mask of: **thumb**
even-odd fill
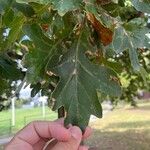
[[[79,127],[73,126],[75,127],[72,127],[69,129],[71,133],[72,136],[71,137],[67,142],[59,142],[50,150],[78,150],[80,144],[82,139],[82,132]]]

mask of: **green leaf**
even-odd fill
[[[2,95],[9,86],[7,80],[3,79],[0,75],[0,95]],[[1,98],[0,100],[1,102]]]
[[[7,42],[6,46],[8,49],[11,45],[12,44],[17,40],[19,35],[22,30],[22,27],[25,21],[25,17],[21,14],[17,14],[19,15],[16,15],[12,22],[12,24],[11,22],[9,29],[10,27],[10,31],[6,42]]]
[[[96,16],[98,15],[97,8],[95,6],[96,0],[89,0],[85,1],[85,8],[87,12],[90,12]]]
[[[28,69],[26,74],[28,82],[35,83],[41,80],[41,76],[44,76],[45,74],[45,66],[49,58],[49,54],[50,52],[50,57],[52,52],[50,51],[51,49],[51,41],[43,34],[41,29],[38,25],[34,24],[30,25],[25,25],[23,28],[24,33],[31,39],[34,44],[36,48],[32,47],[30,48],[28,53],[25,58],[25,63]]]
[[[3,46],[4,42],[3,43],[4,38],[4,34],[2,34],[6,31],[5,30],[4,28],[0,28],[0,51],[3,50]]]
[[[45,51],[49,50],[52,46],[53,43],[52,42],[48,37],[43,34],[42,30],[39,25],[35,24],[31,24],[31,25],[29,24],[27,24],[23,26],[23,32],[28,36],[29,36],[35,45],[37,47],[44,52]]]
[[[5,10],[9,9],[12,4],[13,4],[14,0],[1,0],[0,3],[0,13],[4,13]]]
[[[133,0],[131,1],[134,7],[139,11],[145,12],[146,13],[150,13],[150,0]]]
[[[3,77],[1,78],[11,80],[15,80],[19,79],[18,80],[22,78],[22,74],[20,70],[17,68],[17,64],[14,62],[8,57],[4,55],[0,55],[0,77]]]
[[[113,28],[114,24],[112,17],[106,13],[106,11],[101,7],[99,7],[95,5],[96,1],[97,0],[86,0],[85,3],[85,5],[86,3],[85,8],[88,13],[92,13],[100,23],[109,28]]]
[[[44,12],[46,15],[46,17],[51,16],[53,16],[47,12],[50,12],[48,11],[47,11],[49,7],[49,5],[42,4],[40,3],[30,2],[29,5],[32,6],[33,9],[37,16],[38,13],[38,15],[42,15]]]
[[[145,86],[149,87],[148,86],[148,83],[147,82],[149,73],[148,75],[147,71],[142,67],[140,69],[140,74],[144,82]]]
[[[43,80],[41,79],[44,78],[45,74],[45,66],[48,60],[47,55],[48,57],[48,52],[44,52],[39,49],[33,49],[35,48],[31,49],[31,47],[28,53],[25,57],[24,63],[27,68],[26,76],[27,80],[28,83],[32,83],[34,84]]]
[[[122,7],[126,6],[125,5],[125,0],[118,0],[118,4]]]
[[[33,84],[29,87],[32,89],[31,92],[31,97],[33,97],[38,93],[40,92],[41,88],[41,84],[38,82],[37,84]]]
[[[24,15],[28,17],[32,17],[35,13],[33,9],[30,5],[21,3],[14,3],[13,5],[13,9],[14,8],[23,13]]]
[[[50,1],[53,5],[55,10],[56,9],[57,10],[59,15],[62,16],[63,16],[68,12],[74,10],[79,9],[81,4],[82,0],[68,0],[70,1],[66,0],[50,0]]]
[[[37,17],[41,17],[42,19],[42,15],[47,13],[47,15],[53,15],[49,13],[50,11],[49,7],[50,8],[51,7],[50,4],[50,0],[16,0],[16,3],[12,6],[16,7],[16,9],[22,12],[25,16],[34,18]]]
[[[137,49],[138,48],[144,48],[145,46],[149,47],[150,45],[149,40],[148,42],[148,37],[145,35],[148,33],[148,29],[146,28],[134,28],[134,30],[124,30],[126,29],[120,26],[119,26],[117,27],[116,27],[112,43],[107,47],[111,49],[112,49],[118,54],[126,50],[129,50],[129,52],[131,63],[133,68],[138,71],[140,70],[140,66],[138,58]]]
[[[107,10],[107,11],[112,13],[113,11],[113,13],[117,11],[118,12],[120,10],[120,6],[117,4],[113,2],[110,3],[106,5],[103,5],[102,8],[106,10]],[[117,14],[117,15],[118,15],[119,14]]]
[[[115,72],[120,73],[122,72],[123,68],[122,64],[121,63],[112,61],[104,60],[104,62],[103,63],[107,66],[114,70]]]
[[[14,11],[11,9],[10,9],[7,11],[6,12],[3,16],[3,20],[1,21],[3,21],[3,25],[8,27],[8,25],[9,27],[12,22],[14,18]]]
[[[97,90],[99,90],[103,93],[109,94],[110,95],[117,96],[121,94],[121,90],[119,84],[115,81],[111,80],[112,77],[116,77],[116,74],[111,70],[105,67],[93,64],[87,59],[84,53],[89,48],[88,45],[88,41],[84,41],[81,36],[76,43],[75,41],[72,47],[66,54],[62,59],[62,60],[58,66],[54,68],[54,72],[60,76],[60,80],[57,87],[56,88],[52,95],[52,98],[57,100],[56,101],[54,108],[54,110],[56,110],[62,106],[64,106],[67,112],[67,117],[65,121],[67,125],[68,124],[71,123],[71,124],[79,126],[83,131],[88,124],[91,113],[92,114],[98,117],[102,117],[102,108],[97,96]]]
[[[24,33],[29,36],[29,37],[32,41],[34,44],[34,46],[33,47],[29,47],[29,51],[25,58],[25,63],[28,69],[27,72],[27,78],[28,82],[35,83],[42,80],[46,74],[46,71],[53,66],[55,66],[58,59],[59,59],[59,54],[57,50],[56,52],[56,49],[58,42],[54,43],[46,36],[43,33],[41,28],[36,24],[31,24],[33,25],[27,24],[29,25],[25,25],[23,28]]]

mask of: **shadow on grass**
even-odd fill
[[[150,111],[150,105],[147,105],[143,106],[138,106],[135,108],[129,108],[125,110],[132,110],[136,111],[134,110],[146,111]]]
[[[128,122],[113,123],[107,124],[109,125],[102,129],[106,130],[112,128],[110,129],[117,128],[130,129],[143,128],[141,129],[145,128],[145,129],[149,127],[150,127],[150,120],[148,121],[142,121]]]
[[[98,150],[150,150],[150,130],[141,130],[143,131],[130,130],[122,132],[118,132],[112,131],[114,132],[108,132],[106,131],[102,132],[99,130],[94,130],[94,132],[93,136],[89,139],[87,143],[91,146],[96,146]]]

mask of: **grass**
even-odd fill
[[[0,136],[6,135],[10,134],[10,130],[11,128],[11,133],[14,133],[21,129],[23,126],[30,122],[34,120],[44,120],[42,119],[49,120],[53,120],[57,118],[57,114],[51,111],[50,110],[47,106],[46,109],[46,118],[43,118],[42,115],[42,108],[41,108],[37,107],[39,108],[23,109],[16,109],[16,125],[14,127],[10,128],[11,124],[11,110],[5,111],[0,112]]]
[[[104,118],[93,123],[91,123],[91,125],[94,130],[93,136],[89,139],[87,143],[92,146],[96,146],[99,150],[149,150],[150,148],[150,102],[145,102],[139,104],[138,108],[134,108],[126,107],[122,109],[116,109],[113,111],[107,114]]]

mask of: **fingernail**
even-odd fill
[[[77,140],[81,138],[82,134],[81,130],[77,127],[72,127],[68,130],[70,130],[72,137],[73,137]]]

